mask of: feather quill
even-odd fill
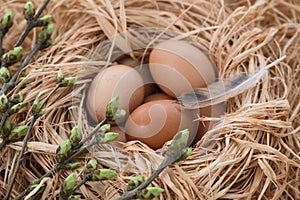
[[[246,76],[248,75],[240,75],[229,78],[224,80],[220,80],[211,84],[206,88],[198,88],[193,91],[184,93],[178,98],[179,104],[180,102],[185,109],[194,109],[206,107],[210,105],[214,105],[225,101],[240,94],[249,89],[254,87],[257,84],[270,68],[282,61],[286,56],[282,56],[282,57],[278,59],[266,66],[261,67],[261,69],[252,75]],[[265,62],[260,59],[261,63]]]

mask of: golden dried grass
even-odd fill
[[[108,64],[107,60],[89,60],[90,55],[99,43],[109,38],[113,45],[120,47],[126,51],[130,49],[126,38],[116,40],[115,33],[122,33],[130,28],[153,27],[174,31],[188,37],[208,51],[218,68],[221,77],[227,77],[235,73],[253,73],[264,63],[259,60],[259,56],[263,56],[268,64],[283,55],[287,56],[285,60],[271,69],[262,82],[255,87],[228,101],[226,115],[220,118],[218,125],[208,132],[196,145],[192,155],[185,160],[168,167],[152,184],[166,189],[159,199],[300,199],[300,56],[300,7],[296,0],[287,0],[232,1],[228,0],[199,1],[159,0],[155,1],[139,0],[70,1],[64,0],[52,0],[46,11],[54,16],[56,28],[54,35],[57,43],[35,56],[34,61],[26,69],[27,77],[35,80],[23,90],[18,84],[15,91],[24,91],[26,104],[19,115],[15,117],[15,123],[25,118],[21,123],[25,124],[29,122],[31,105],[36,95],[41,94],[43,99],[54,86],[56,73],[60,67],[67,76],[78,76],[80,80],[74,89],[61,89],[48,101],[46,114],[36,122],[31,139],[12,193],[14,197],[27,186],[29,182],[51,169],[55,163],[55,150],[60,142],[66,138],[71,128],[78,122],[84,128],[84,135],[93,128],[87,124],[83,100],[85,91],[98,70],[97,66],[104,66]],[[134,173],[130,173],[129,168],[148,177],[163,158],[141,142],[129,142],[124,144],[98,146],[93,153],[79,159],[84,160],[94,155],[104,165],[119,170],[119,176],[114,180],[101,183],[89,182],[79,189],[85,199],[114,199],[125,191],[126,185]],[[22,142],[18,142],[9,145],[0,152],[0,182],[1,186],[0,197],[5,193],[4,188],[9,181]],[[18,23],[5,39],[6,48],[11,48],[26,23],[20,20],[24,0],[5,1],[1,0],[0,14],[9,8],[18,13],[15,19]],[[43,199],[53,199],[58,196],[59,186],[62,180],[69,172],[58,173],[53,179],[46,179],[48,192],[43,195]],[[36,32],[35,30],[23,45],[27,51],[32,47]],[[41,5],[42,1],[36,0],[35,5]],[[107,58],[113,55],[111,50]]]

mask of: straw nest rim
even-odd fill
[[[205,49],[217,65],[221,77],[227,77],[235,73],[254,73],[263,63],[259,58],[263,57],[267,64],[284,55],[288,56],[285,60],[269,70],[268,74],[257,86],[227,101],[227,114],[217,119],[204,118],[199,120],[219,120],[218,124],[205,135],[194,147],[193,154],[185,160],[168,167],[152,184],[166,189],[159,199],[299,199],[300,147],[300,77],[300,59],[297,53],[300,49],[299,24],[300,8],[293,1],[275,0],[251,2],[247,1],[241,2],[217,0],[213,1],[183,1],[172,0],[151,2],[147,1],[128,0],[124,1],[52,1],[46,11],[54,16],[56,27],[56,43],[45,51],[39,53],[25,71],[34,81],[23,90],[19,84],[15,90],[24,92],[26,105],[21,109],[21,114],[14,118],[16,123],[26,124],[31,119],[29,114],[34,97],[40,94],[43,99],[55,84],[56,72],[61,67],[66,76],[78,76],[80,80],[74,89],[60,89],[51,99],[47,105],[47,112],[35,125],[32,138],[28,145],[27,152],[13,191],[14,196],[24,189],[31,181],[50,169],[55,163],[55,151],[59,143],[68,136],[71,128],[78,123],[84,130],[83,134],[87,134],[92,128],[88,123],[84,105],[85,91],[98,70],[97,66],[107,66],[107,60],[89,60],[90,56],[101,42],[109,38],[116,46],[123,46],[114,36],[118,33],[141,27],[157,27],[176,32],[189,37]],[[162,157],[137,140],[131,142],[98,146],[88,155],[78,159],[83,161],[93,156],[97,158],[103,166],[118,169],[125,166],[121,163],[126,159],[126,168],[136,169],[146,177],[157,167]],[[79,189],[84,198],[97,199],[114,199],[123,193],[130,178],[136,174],[121,170],[115,180],[100,183],[89,182]],[[22,143],[17,142],[7,146],[0,154],[3,159],[0,163],[1,172],[0,181],[3,187],[11,176],[11,170],[5,170],[13,165]],[[47,184],[43,199],[53,199],[59,195],[59,185],[70,172],[65,170],[51,179],[43,179]],[[24,1],[4,2],[0,10],[12,9],[19,12],[22,8]],[[19,32],[15,31],[5,38],[5,45],[10,47]],[[35,30],[24,43],[25,49],[30,49],[36,36]],[[21,31],[26,24],[22,22],[16,25]],[[17,14],[16,20],[21,19],[21,14]],[[0,197],[6,192],[0,189]],[[83,68],[85,73],[77,72]],[[84,169],[79,167],[78,174]]]

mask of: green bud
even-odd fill
[[[53,19],[54,18],[50,15],[48,14],[42,17],[38,20],[38,26],[45,26],[49,24]]]
[[[73,170],[77,168],[83,164],[80,162],[72,162],[74,163],[69,163],[66,165],[67,169],[69,169]]]
[[[10,141],[18,141],[22,139],[26,134],[28,132],[29,128],[27,125],[22,125],[20,126],[19,126],[13,129],[9,135],[9,137],[8,137]]]
[[[76,77],[66,77],[68,78],[64,78],[62,81],[62,86],[65,87],[69,87],[74,85],[77,80]]]
[[[61,69],[60,68],[57,74],[57,82],[61,82],[64,78],[64,77],[63,73]]]
[[[100,131],[103,133],[105,133],[110,130],[111,126],[110,124],[105,124],[100,127]]]
[[[106,111],[106,117],[108,121],[114,121],[116,112],[117,112],[119,105],[119,97],[117,96],[113,98],[112,98],[108,105],[107,104]]]
[[[6,95],[4,94],[3,93],[0,97],[0,111],[3,112],[7,107],[8,103],[8,99]]]
[[[186,148],[182,150],[182,156],[178,159],[180,160],[184,160],[185,159],[192,154],[192,147],[188,147],[190,148]]]
[[[10,113],[13,114],[19,111],[23,104],[22,103],[18,103],[18,104],[13,105],[10,110]]]
[[[147,187],[146,189],[140,192],[137,196],[142,199],[151,199],[156,197],[160,195],[160,194],[165,190],[159,187]]]
[[[133,177],[128,184],[127,191],[130,191],[138,187],[144,180],[143,176],[139,175],[134,177]]]
[[[101,143],[106,143],[111,142],[118,138],[119,134],[114,132],[108,132],[106,133],[105,133],[104,137],[101,137],[100,140]]]
[[[7,67],[3,67],[1,68],[0,69],[0,81],[1,83],[5,83],[9,81],[11,77],[10,72]]]
[[[33,104],[33,114],[35,115],[39,115],[41,110],[41,104],[39,98],[39,96],[37,96],[34,101]]]
[[[86,172],[88,173],[92,171],[95,171],[97,168],[97,163],[96,159],[91,159],[88,163],[86,167]]]
[[[27,1],[27,2],[24,7],[23,12],[24,18],[27,20],[29,20],[33,19],[33,18],[35,14],[35,9],[33,3],[31,1]]]
[[[24,97],[22,93],[20,92],[16,94],[14,94],[12,95],[10,99],[11,99],[11,102],[16,103],[22,103],[24,99]]]
[[[188,128],[177,133],[174,137],[170,145],[167,149],[166,154],[167,157],[168,155],[170,159],[172,157],[175,159],[174,162],[182,156],[182,150],[184,150],[186,148],[189,136],[189,133]]]
[[[93,174],[92,180],[106,180],[111,179],[115,177],[116,177],[117,174],[116,171],[108,169],[98,169],[100,170],[96,170]]]
[[[57,153],[56,154],[58,162],[60,162],[64,160],[68,155],[70,152],[71,148],[71,144],[70,140],[64,140],[60,145],[57,150]]]
[[[7,11],[9,12],[6,12],[0,24],[0,30],[4,32],[5,33],[12,27],[14,19],[14,15],[12,11]]]
[[[82,195],[70,195],[68,198],[68,200],[79,200],[81,196]]]
[[[39,113],[38,112],[38,116],[42,116],[46,113],[46,109],[41,109]]]
[[[115,114],[113,118],[114,121],[119,119],[125,116],[126,115],[126,111],[122,109],[118,109]]]
[[[69,137],[72,146],[74,147],[75,146],[81,141],[82,137],[80,125],[79,127],[78,125],[72,128],[70,138]]]
[[[3,60],[3,61],[5,64],[5,66],[9,66],[14,64],[21,60],[23,55],[22,56],[23,50],[24,49],[20,46],[19,46],[17,47],[16,47],[12,50],[9,51],[2,56]]]
[[[8,135],[10,132],[12,128],[10,118],[9,117],[5,120],[4,124],[3,131],[5,135]]]
[[[72,190],[74,188],[76,181],[77,177],[75,173],[73,173],[69,175],[65,180],[63,184],[62,191],[63,189],[63,193],[67,193],[67,192]]]
[[[54,24],[48,24],[48,26],[44,27],[40,33],[39,33],[38,37],[38,41],[42,43],[46,43],[50,38],[54,30]]]

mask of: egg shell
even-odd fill
[[[126,56],[117,61],[119,62],[118,63],[132,67],[139,72],[144,82],[144,97],[146,97],[154,93],[157,89],[157,85],[156,85],[154,80],[153,79],[149,69],[149,65],[147,64],[142,64],[141,60],[137,59],[138,58],[133,58],[129,56]]]
[[[150,71],[154,80],[165,93],[173,97],[179,97],[183,92],[187,92],[197,88],[205,87],[216,80],[216,75],[214,66],[206,55],[199,49],[185,41],[180,41],[168,40],[170,41],[163,42],[154,47],[150,54],[149,61],[150,67]]]
[[[157,93],[147,96],[149,97],[144,98],[144,101],[143,102],[145,103],[156,100],[174,100],[174,98],[166,94],[161,92],[162,93]]]
[[[189,138],[194,138],[195,134],[196,134],[198,122],[196,124],[194,120],[196,116],[191,112],[186,110],[182,110],[180,105],[173,100],[157,100],[155,101],[151,101],[140,106],[133,111],[127,121],[125,127],[127,140],[139,140],[149,146],[150,148],[155,149],[161,148],[165,143],[173,138],[176,133],[184,129],[189,129],[191,134]],[[189,141],[191,144],[191,139]]]
[[[111,132],[115,132],[119,134],[118,138],[114,141],[124,142],[125,144],[126,140],[126,136],[124,130],[123,132],[124,128],[117,126],[111,126],[110,131]]]
[[[111,100],[114,96],[119,96],[119,109],[124,109],[127,114],[123,119],[118,120],[118,122],[122,122],[128,115],[128,114],[142,103],[144,95],[143,81],[141,77],[137,71],[132,68],[128,66],[122,65],[114,65],[101,70],[93,80],[89,88],[87,96],[86,103],[87,109],[91,117],[95,121],[100,122],[105,118],[106,114],[106,109],[107,105]]]

